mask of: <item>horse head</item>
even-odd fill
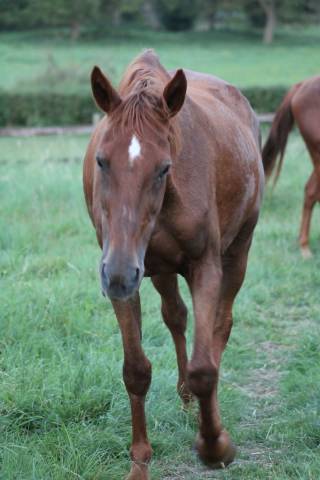
[[[93,209],[99,217],[101,244],[103,250],[100,267],[102,291],[112,299],[126,299],[132,296],[138,289],[144,274],[144,259],[147,247],[163,202],[167,180],[170,170],[174,150],[173,119],[183,105],[187,86],[186,78],[182,70],[178,70],[173,78],[162,84],[152,77],[142,75],[131,82],[125,93],[118,93],[98,67],[94,67],[91,77],[92,90],[97,105],[108,115],[105,129],[100,137],[95,154],[96,160],[94,175]]]

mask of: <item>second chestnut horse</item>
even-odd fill
[[[163,318],[171,333],[175,345],[178,365],[178,392],[186,403],[194,394],[200,403],[200,423],[196,446],[201,459],[214,467],[225,466],[234,459],[235,448],[220,419],[217,395],[220,360],[232,327],[232,305],[244,279],[252,236],[258,217],[264,182],[264,175],[260,152],[258,122],[247,101],[236,88],[215,77],[190,71],[167,72],[151,50],[142,53],[127,69],[117,91],[97,66],[92,71],[92,91],[98,106],[107,114],[96,127],[87,150],[84,165],[84,190],[89,213],[102,251],[100,270],[102,292],[110,298],[121,330],[124,353],[123,378],[130,399],[132,418],[132,435],[130,480],[145,480],[149,478],[148,467],[152,452],[147,433],[144,403],[151,380],[151,363],[144,353],[141,342],[141,317],[139,287],[143,276],[149,276],[161,297]],[[193,353],[188,363],[185,334],[187,310],[178,290],[177,273],[185,278],[191,291],[195,321]]]
[[[263,149],[263,162],[267,177],[270,177],[279,159],[275,176],[275,182],[277,179],[281,169],[288,136],[295,122],[298,127],[308,149],[313,165],[313,171],[305,186],[305,191],[304,202],[299,239],[301,252],[303,257],[307,258],[311,257],[311,253],[309,245],[309,235],[312,211],[315,203],[320,201],[320,75],[306,80],[293,86],[286,95],[277,111],[268,137]]]

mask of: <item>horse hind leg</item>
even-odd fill
[[[309,259],[312,255],[309,245],[309,237],[312,213],[315,203],[320,200],[320,172],[316,172],[316,168],[312,173],[307,182],[305,187],[304,202],[302,216],[299,239],[301,253],[304,259]]]
[[[170,331],[175,345],[178,368],[178,378],[177,389],[180,396],[185,404],[189,403],[192,397],[191,393],[186,383],[187,367],[188,358],[187,356],[185,332],[187,323],[187,309],[180,295],[178,285],[176,274],[168,274],[164,275],[157,275],[152,277],[153,285],[161,296],[162,304],[161,309],[164,322]]]

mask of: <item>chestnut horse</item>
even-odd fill
[[[304,258],[311,258],[311,252],[309,246],[309,235],[312,211],[316,202],[320,200],[320,75],[306,80],[293,86],[286,95],[277,111],[267,140],[264,146],[262,156],[267,177],[270,177],[279,157],[274,183],[275,183],[280,173],[286,146],[288,136],[295,122],[296,122],[310,154],[313,165],[313,171],[306,184],[305,189],[304,203],[300,231],[299,240],[301,252]]]
[[[247,101],[236,88],[215,77],[190,71],[177,70],[175,74],[167,73],[152,50],[147,50],[128,67],[117,92],[97,66],[92,71],[92,89],[96,103],[107,114],[96,127],[87,150],[84,166],[84,190],[89,213],[102,251],[100,270],[102,290],[111,300],[121,330],[124,352],[123,378],[131,402],[132,424],[131,471],[128,478],[132,480],[148,480],[148,466],[152,452],[147,433],[144,403],[151,380],[151,365],[142,348],[139,286],[143,276],[149,276],[161,297],[163,318],[171,333],[175,345],[178,367],[178,392],[186,403],[194,394],[200,403],[200,424],[196,447],[201,458],[214,467],[226,465],[234,459],[235,449],[220,419],[217,396],[218,375],[221,355],[229,336],[232,323],[232,305],[244,279],[248,253],[258,216],[264,182],[264,175],[260,152],[258,122]],[[188,364],[185,335],[187,311],[178,289],[177,274],[182,274],[191,290],[195,320],[193,354]]]

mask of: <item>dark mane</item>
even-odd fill
[[[169,110],[163,97],[163,89],[170,78],[169,74],[165,71],[156,58],[160,68],[158,70],[155,63],[150,66],[143,61],[144,54],[129,66],[120,84],[119,92],[122,97],[122,102],[114,112],[111,117],[111,122],[116,129],[126,130],[128,129],[134,131],[138,137],[143,138],[147,130],[151,130],[156,133],[166,128],[168,129],[168,137],[172,155],[174,156],[180,151],[180,131],[176,118],[170,119],[169,114]]]

